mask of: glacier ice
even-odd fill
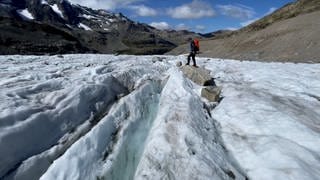
[[[62,58],[55,56],[0,56],[0,153],[0,179],[96,179],[275,179],[317,179],[320,175],[320,132],[319,128],[320,120],[320,64],[265,63],[203,58],[198,58],[199,66],[209,69],[217,84],[222,87],[223,101],[214,109],[208,109],[208,102],[200,97],[201,86],[195,84],[184,76],[175,65],[177,61],[184,61],[186,56],[161,56],[162,61],[153,61],[154,56],[133,56],[87,55],[66,55]]]

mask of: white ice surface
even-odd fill
[[[25,9],[21,10],[17,10],[18,14],[23,18],[25,19],[32,20],[34,19],[33,15],[30,13],[28,9]]]
[[[199,95],[199,87],[184,77],[175,65],[177,61],[185,61],[186,56],[123,56],[101,55],[65,55],[63,59],[55,56],[0,56],[0,179],[40,179],[81,179],[217,179],[268,179],[318,179],[320,175],[320,64],[263,63],[202,58],[197,59],[199,65],[211,70],[217,84],[223,88],[223,99],[217,107],[209,112]]]
[[[230,61],[219,60],[217,61],[207,61],[204,63],[206,68],[211,69],[219,85],[223,86],[223,94],[224,98],[217,108],[212,111],[213,118],[220,122],[223,140],[229,150],[251,179],[319,179],[320,175],[320,97],[320,64],[314,64],[266,63]]]

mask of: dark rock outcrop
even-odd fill
[[[27,22],[11,19],[13,18],[0,17],[0,54],[33,54],[37,55],[44,54],[52,54],[73,53],[77,53],[94,52],[81,43],[75,36],[68,32],[46,24],[41,24],[34,22]],[[5,25],[10,23],[10,26]]]

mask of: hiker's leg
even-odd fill
[[[187,64],[185,65],[189,65],[190,63],[191,53],[190,53],[187,58]]]
[[[192,54],[193,65],[196,66],[195,53]]]

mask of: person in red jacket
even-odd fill
[[[187,58],[187,64],[185,65],[189,65],[190,64],[190,60],[192,57],[193,62],[193,66],[197,67],[196,63],[196,59],[195,58],[196,54],[199,50],[199,41],[196,39],[189,38],[190,44],[190,52]]]

